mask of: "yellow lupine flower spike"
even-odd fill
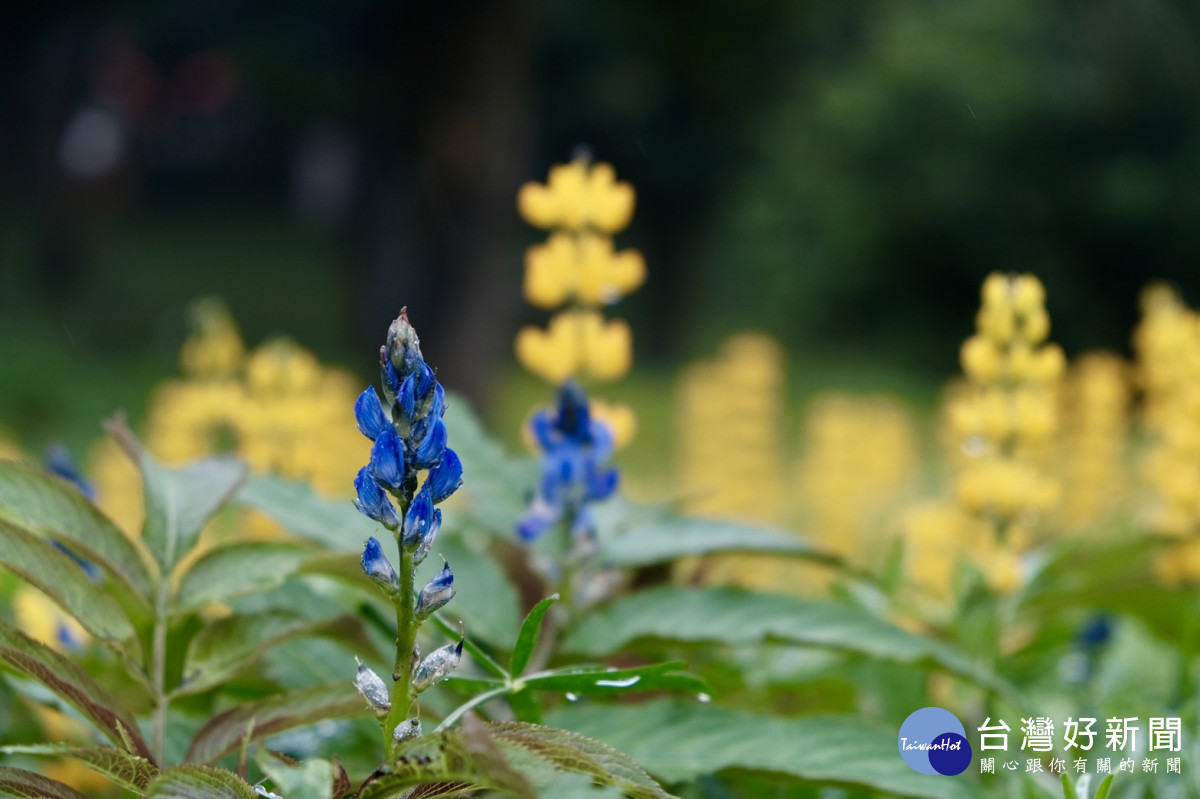
[[[629,183],[617,180],[612,166],[605,163],[589,164],[585,159],[577,159],[569,163],[552,166],[546,185],[528,181],[518,191],[518,208],[523,218],[535,227],[546,228],[560,227],[577,230],[589,227],[608,233],[619,231],[628,225],[632,217],[635,203],[635,191]]]

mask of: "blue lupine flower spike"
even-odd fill
[[[606,425],[591,416],[587,395],[577,383],[569,381],[558,390],[554,408],[544,408],[535,413],[530,424],[533,437],[542,453],[542,477],[525,514],[518,522],[517,532],[524,541],[534,540],[555,524],[564,521],[574,540],[585,542],[594,537],[594,521],[589,505],[612,496],[619,482],[619,470],[606,465],[613,452],[613,435]]]

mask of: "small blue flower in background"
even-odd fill
[[[46,469],[53,474],[73,484],[88,499],[94,502],[96,498],[95,486],[84,478],[75,461],[68,450],[62,444],[53,444],[47,449],[45,459]]]
[[[569,381],[558,390],[555,407],[539,409],[530,422],[533,437],[542,453],[542,474],[539,486],[517,528],[518,534],[526,541],[533,541],[555,524],[565,522],[574,541],[587,540],[594,536],[594,524],[590,506],[611,496],[619,483],[619,472],[606,464],[613,453],[613,438],[608,426],[590,417],[587,395],[578,383]]]
[[[444,422],[445,392],[421,354],[419,340],[404,308],[389,328],[385,344],[380,349],[382,396],[369,386],[356,400],[354,411],[357,429],[373,441],[369,462],[355,477],[356,508],[397,535],[404,553],[413,555],[414,564],[419,564],[428,554],[441,527],[441,510],[434,507],[450,497],[462,484],[463,468],[460,458],[448,447],[448,432]],[[382,585],[388,582],[386,571],[391,568],[374,537],[364,549],[362,570]],[[426,472],[425,481],[420,482],[418,472]]]

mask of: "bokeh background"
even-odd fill
[[[208,295],[223,297],[251,347],[278,333],[368,379],[380,332],[401,304],[408,305],[445,384],[470,397],[498,433],[516,443],[518,422],[543,388],[516,368],[511,341],[521,325],[546,319],[521,301],[522,249],[541,238],[515,211],[516,188],[585,147],[638,189],[637,212],[619,242],[644,252],[649,278],[620,308],[635,332],[635,372],[610,393],[638,406],[643,431],[626,458],[653,461],[662,452],[665,404],[677,368],[740,329],[760,328],[784,344],[791,392],[801,401],[812,386],[895,390],[931,407],[941,380],[957,370],[958,343],[970,332],[983,276],[993,270],[1035,271],[1047,285],[1054,337],[1070,356],[1096,345],[1128,352],[1138,290],[1152,278],[1167,279],[1194,301],[1200,243],[1200,17],[1194,4],[1139,0],[839,4],[774,0],[692,4],[662,2],[234,3],[209,0],[185,5],[107,2],[18,4],[0,30],[0,421],[29,452],[62,440],[77,453],[98,435],[97,420],[120,406],[139,419],[155,383],[176,373],[191,302]]]

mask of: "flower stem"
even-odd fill
[[[397,726],[408,718],[412,700],[411,684],[413,673],[412,659],[418,624],[414,617],[413,604],[415,567],[412,553],[405,553],[401,544],[399,579],[399,589],[394,599],[397,623],[396,654],[393,670],[394,687],[392,693],[392,705],[384,724],[386,762],[391,763],[394,751],[394,732]]]
[[[165,769],[165,742],[168,706],[170,698],[165,689],[165,669],[168,616],[169,588],[168,580],[164,576],[158,588],[155,611],[155,624],[153,633],[151,674],[155,704],[152,722],[153,742],[153,754],[159,766]]]

